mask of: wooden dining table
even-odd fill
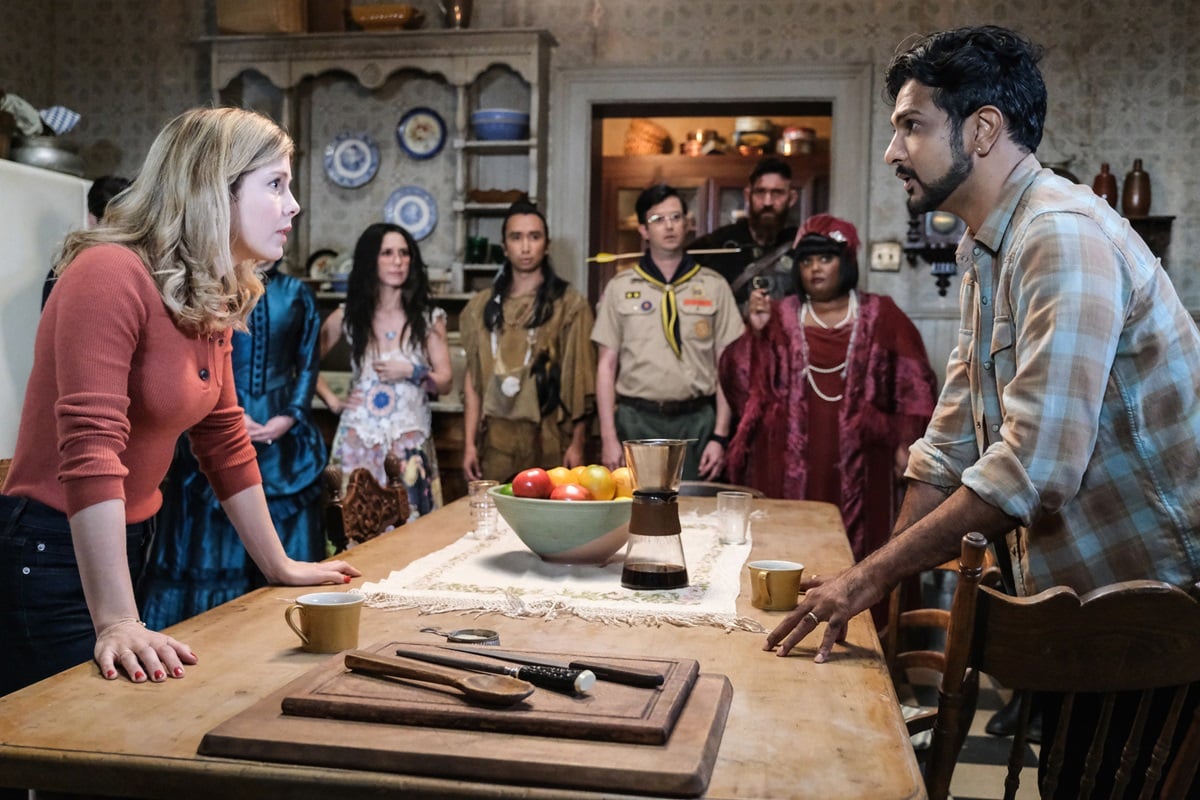
[[[268,586],[169,628],[169,634],[191,646],[200,659],[183,679],[137,685],[101,679],[94,663],[83,664],[0,699],[0,786],[176,800],[183,798],[283,797],[319,800],[376,797],[596,798],[632,795],[445,777],[204,756],[196,752],[206,733],[317,667],[330,657],[304,652],[284,620],[284,609],[306,589]],[[822,627],[783,659],[763,650],[764,634],[709,625],[604,624],[564,613],[550,619],[467,613],[421,614],[417,609],[363,608],[361,642],[432,638],[420,628],[489,628],[499,631],[505,648],[561,652],[661,654],[698,661],[701,674],[727,675],[733,690],[727,719],[705,798],[823,798],[887,800],[925,796],[917,763],[869,613],[859,614],[827,664],[812,661]],[[751,559],[787,559],[804,563],[807,574],[829,574],[847,567],[853,559],[835,506],[805,501],[754,500]],[[465,498],[356,547],[342,556],[364,573],[347,588],[376,581],[459,538],[471,527]],[[752,608],[747,570],[743,569],[737,612],[770,630],[785,614]],[[680,497],[681,511],[711,512],[714,498]]]

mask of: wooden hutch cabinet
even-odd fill
[[[361,119],[370,120],[376,133],[395,130],[398,110],[388,99],[386,85],[391,77],[409,71],[442,80],[453,89],[453,106],[441,109],[445,125],[445,150],[453,162],[453,183],[444,191],[433,190],[432,199],[452,228],[449,256],[435,257],[422,245],[431,280],[438,288],[435,302],[449,313],[451,354],[455,365],[455,388],[433,402],[433,435],[436,443],[444,497],[447,502],[466,493],[462,470],[463,429],[461,391],[462,348],[458,340],[457,317],[472,291],[488,284],[498,267],[493,263],[469,263],[464,250],[468,236],[488,236],[498,242],[501,218],[509,202],[490,202],[487,189],[524,191],[535,201],[545,197],[546,182],[550,52],[556,41],[547,31],[534,29],[472,30],[397,32],[345,32],[280,35],[217,36],[204,39],[209,53],[214,100],[270,111],[295,135],[297,146],[297,185],[305,215],[299,218],[290,254],[293,264],[306,264],[316,247],[311,240],[310,221],[323,215],[344,214],[338,195],[315,196],[311,187],[323,179],[313,155],[321,152],[326,140],[314,138],[313,80],[329,74],[349,75],[362,90]],[[530,113],[527,138],[511,141],[480,141],[470,126],[471,111],[493,107],[515,108]],[[321,365],[331,383],[345,384],[349,376],[348,348],[343,345],[328,353]],[[315,288],[323,316],[344,300],[344,293]],[[317,421],[331,440],[337,421],[318,400]],[[246,73],[258,73],[274,91],[259,97],[256,84],[244,85],[241,80]],[[354,228],[376,219],[374,208]]]

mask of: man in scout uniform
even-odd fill
[[[599,345],[596,396],[604,465],[612,469],[622,464],[622,440],[650,438],[689,439],[683,479],[714,479],[721,473],[731,420],[730,410],[717,381],[717,365],[722,350],[741,335],[744,326],[729,286],[720,274],[695,262],[683,249],[687,230],[686,205],[676,189],[661,183],[642,192],[636,204],[640,232],[648,247],[637,267],[618,273],[607,285],[598,307],[592,340]]]

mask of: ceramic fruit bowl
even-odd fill
[[[499,514],[527,547],[547,562],[565,564],[602,565],[626,545],[632,504],[629,499],[605,501],[571,501],[525,498],[502,494],[501,487],[495,487],[488,492],[494,498]]]

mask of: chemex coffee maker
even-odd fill
[[[688,576],[682,545],[677,499],[688,440],[668,439],[641,439],[623,442],[625,461],[631,472],[634,486],[628,541],[621,581],[623,587],[638,590],[678,589],[688,585]]]

